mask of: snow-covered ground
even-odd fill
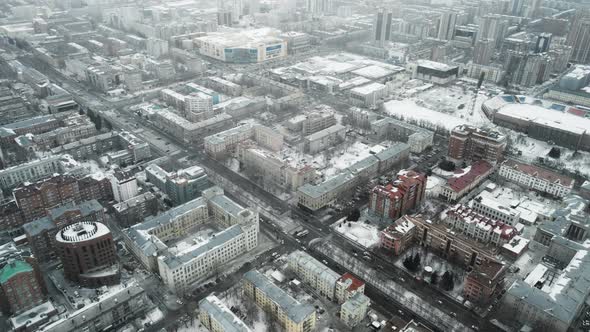
[[[427,177],[426,192],[427,196],[437,197],[440,193],[441,193],[442,187],[445,183],[445,180],[437,176],[433,175]]]
[[[333,229],[337,232],[341,234],[352,241],[357,243],[362,246],[366,248],[370,248],[378,245],[379,241],[379,231],[376,226],[370,224],[366,224],[362,222],[347,222],[344,220],[337,222],[333,225]]]
[[[145,323],[149,323],[153,324],[157,322],[158,322],[164,318],[163,312],[157,307],[150,311],[146,314],[146,318],[141,321],[143,327]]]
[[[332,156],[322,154],[316,155],[312,162],[314,166],[324,170],[323,172],[326,177],[331,177],[337,174],[342,170],[371,155],[371,152],[377,153],[386,148],[380,145],[371,146],[357,141],[352,144],[342,148]]]

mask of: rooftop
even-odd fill
[[[21,273],[25,272],[29,272],[33,271],[32,266],[27,263],[23,261],[19,260],[14,260],[8,262],[0,271],[0,285],[5,283],[14,276]]]
[[[199,302],[199,307],[200,311],[207,312],[221,327],[224,332],[249,332],[252,330],[238,317],[218,298],[214,295],[210,295]]]
[[[474,182],[479,180],[481,176],[484,176],[492,170],[493,166],[487,161],[479,160],[472,164],[472,165],[468,171],[460,176],[452,178],[448,180],[447,184],[453,191],[458,192],[463,190]]]
[[[244,275],[244,279],[251,283],[268,297],[281,308],[292,321],[296,323],[300,323],[306,319],[315,312],[315,308],[308,304],[302,304],[293,298],[280,288],[273,283],[265,276],[256,270],[251,270]]]
[[[508,167],[536,178],[542,179],[551,183],[559,184],[566,187],[573,187],[574,181],[573,179],[569,177],[547,169],[537,166],[529,164],[522,163],[511,159],[507,159],[502,165],[503,166]]]

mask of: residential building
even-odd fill
[[[448,179],[446,184],[442,187],[441,196],[450,202],[456,201],[465,195],[484,181],[494,170],[494,166],[488,162],[483,160],[480,160],[473,163],[469,169],[457,171],[455,172],[463,172],[463,174]]]
[[[169,52],[169,48],[168,41],[160,39],[154,38],[148,38],[147,40],[146,47],[148,55],[149,55],[155,58],[159,58],[168,54]]]
[[[99,287],[105,285],[110,285],[118,283],[120,276],[118,259],[115,244],[111,233],[107,226],[99,222],[87,221],[82,221],[65,226],[57,232],[55,239],[56,250],[64,269],[64,274],[67,279],[75,283],[88,287]]]
[[[137,181],[135,175],[127,171],[117,171],[112,175],[110,176],[110,180],[112,187],[113,194],[115,201],[120,202],[126,201],[132,198],[138,194],[138,188]]]
[[[116,329],[124,325],[145,313],[149,303],[147,295],[142,287],[135,282],[130,282],[118,287],[113,290],[97,296],[97,300],[87,304],[83,307],[72,312],[50,323],[37,328],[36,331],[43,332],[86,331],[99,331],[108,327]]]
[[[477,128],[469,125],[461,125],[454,128],[449,139],[448,156],[453,160],[458,161],[462,161],[466,160],[472,162],[480,160],[485,160],[491,163],[496,163],[502,160],[504,151],[507,145],[507,141],[506,136],[494,130],[484,129]]]
[[[333,9],[333,1],[331,0],[306,0],[306,6],[307,12],[312,14],[314,16],[326,15],[332,13]]]
[[[18,314],[34,307],[45,301],[45,296],[39,279],[35,272],[34,268],[30,264],[23,260],[16,260],[10,259],[0,270],[0,301],[3,312],[6,313]]]
[[[0,170],[0,189],[11,189],[25,182],[36,181],[40,180],[53,174],[62,172],[63,168],[60,160],[63,158],[59,155],[54,155],[49,157],[31,161],[30,162],[11,167]]]
[[[290,122],[297,122],[295,125],[297,129],[301,130],[303,135],[309,135],[330,127],[336,125],[337,121],[335,117],[335,112],[333,108],[322,105],[317,106],[312,110],[307,111],[303,116],[290,119]],[[297,121],[300,117],[301,121]]]
[[[444,211],[443,222],[453,230],[479,242],[487,244],[491,244],[497,247],[500,247],[509,242],[513,237],[517,235],[517,230],[512,226],[503,222],[484,216],[469,208],[460,204],[457,204]]]
[[[391,219],[396,220],[409,211],[419,207],[425,197],[426,179],[426,175],[412,171],[402,170],[397,175],[396,179],[391,183],[384,186],[380,185],[373,188],[369,199],[369,211],[378,216]]]
[[[269,314],[275,317],[287,332],[303,332],[314,331],[316,324],[316,312],[314,307],[308,304],[303,304],[294,299],[283,290],[274,284],[265,276],[256,270],[252,270],[245,274],[243,280],[243,286],[244,294]]]
[[[148,191],[122,202],[113,205],[113,210],[115,219],[121,227],[126,228],[141,222],[147,217],[156,215],[158,211],[158,201],[156,196],[152,193]]]
[[[207,80],[207,86],[215,91],[219,91],[230,96],[237,96],[241,95],[242,91],[242,86],[231,81],[229,81],[220,77],[214,76],[210,76]]]
[[[336,283],[340,279],[340,275],[333,271],[322,263],[303,251],[298,250],[291,253],[287,258],[289,267],[303,282],[307,283],[321,295],[327,297],[330,301],[335,298]]]
[[[475,267],[483,264],[489,261],[496,261],[493,253],[485,246],[479,244],[475,241],[457,234],[449,233],[446,225],[423,219],[421,215],[413,216],[406,216],[401,217],[415,226],[409,228],[413,235],[413,240],[420,245],[429,248],[447,260],[455,262],[465,267]]]
[[[73,202],[81,202],[77,178],[69,175],[57,175],[45,180],[17,188],[13,192],[16,203],[21,210],[26,221],[30,221],[45,216],[48,210],[57,206]]]
[[[517,279],[508,289],[504,298],[504,305],[508,305],[516,321],[523,323],[534,321],[538,322],[552,331],[564,332],[570,330],[572,326],[586,307],[585,303],[590,293],[590,280],[586,277],[590,272],[590,257],[588,249],[588,215],[585,211],[588,206],[588,201],[578,196],[573,195],[563,198],[564,203],[562,207],[555,211],[552,220],[544,222],[539,226],[534,237],[535,241],[547,247],[546,259],[542,260],[527,276],[524,280]]]
[[[338,144],[343,142],[345,138],[346,127],[338,124],[332,126],[309,135],[304,138],[304,149],[306,153],[314,154],[323,150],[329,147],[337,146]]]
[[[447,11],[442,13],[439,20],[438,35],[438,39],[443,40],[452,40],[454,36],[455,28],[457,21],[458,12],[453,11]]]
[[[489,191],[483,191],[469,203],[474,212],[478,213],[484,216],[504,223],[511,226],[516,226],[520,220],[521,211],[508,206],[502,202],[495,200]]]
[[[338,174],[326,180],[319,184],[313,185],[309,183],[299,187],[297,191],[298,199],[298,205],[311,211],[316,211],[323,208],[332,203],[342,196],[351,188],[353,188],[361,179],[369,179],[374,177],[381,173],[387,172],[395,167],[402,167],[408,161],[410,148],[408,144],[399,142],[395,142],[385,149],[358,162],[343,170]]]
[[[358,293],[364,294],[365,287],[365,283],[352,275],[352,274],[347,272],[338,279],[336,283],[335,293],[335,297],[336,301],[340,304],[344,303],[354,295]]]
[[[282,33],[279,37],[286,41],[289,54],[299,54],[308,51],[311,47],[311,40],[310,35],[302,32],[294,31],[288,31]]]
[[[251,332],[252,330],[237,316],[218,298],[214,295],[210,295],[200,301],[199,302],[199,313],[198,317],[200,322],[211,332]]]
[[[421,153],[428,147],[433,145],[434,132],[411,124],[388,117],[382,119],[370,122],[370,136],[372,140],[376,141],[391,140],[404,142],[408,144],[412,153]]]
[[[571,56],[571,60],[582,64],[588,63],[590,60],[590,15],[587,10],[576,10],[574,19],[571,24],[571,27],[567,36],[566,43],[573,48],[573,52]]]
[[[486,261],[481,264],[476,266],[470,271],[467,273],[463,290],[463,297],[470,302],[481,305],[489,303],[494,298],[501,294],[504,286],[504,280],[508,270],[507,266],[503,263],[496,261]]]
[[[253,250],[258,245],[258,213],[242,207],[223,195],[223,190],[217,187],[213,187],[204,191],[202,197],[188,202],[163,213],[155,217],[149,217],[143,223],[135,225],[124,231],[124,235],[126,246],[139,260],[148,269],[158,273],[167,287],[178,295],[190,290],[194,283],[213,274],[219,272],[222,265],[249,251]],[[181,251],[167,245],[172,241],[176,241],[187,235],[196,226],[206,222],[210,219],[225,229],[203,241],[196,243]]]
[[[348,327],[352,328],[361,323],[365,318],[369,308],[370,304],[370,299],[362,293],[358,292],[351,296],[347,301],[342,304],[340,311],[340,318]]]
[[[55,247],[55,235],[59,229],[70,224],[81,221],[90,221],[105,222],[103,208],[95,199],[77,204],[72,202],[55,208],[48,211],[46,216],[40,218],[24,224],[22,228],[33,253],[37,260],[42,263],[46,263],[56,258]]]
[[[380,240],[379,245],[380,247],[397,256],[404,252],[407,248],[413,244],[414,230],[415,225],[409,220],[405,218],[399,218],[391,225],[382,230],[379,235]]]
[[[247,122],[225,131],[205,137],[204,142],[205,151],[209,154],[215,157],[220,157],[232,152],[239,143],[249,139],[254,139],[257,143],[274,151],[278,150],[282,147],[283,141],[283,137],[282,135],[267,127],[251,122]]]
[[[486,39],[476,41],[473,53],[473,63],[483,65],[489,65],[495,49],[495,41]]]
[[[155,164],[150,164],[145,169],[147,179],[162,191],[167,194],[171,201],[176,205],[185,203],[200,196],[203,191],[211,185],[203,168],[196,166],[192,166],[188,168],[179,170],[175,172],[168,172]]]
[[[555,172],[538,166],[523,163],[510,159],[503,162],[499,170],[499,175],[507,180],[530,189],[542,192],[557,197],[564,197],[571,193],[574,183],[573,179],[564,175]]]
[[[391,40],[392,26],[392,19],[393,15],[392,11],[383,8],[379,9],[375,16],[375,19],[373,25],[373,31],[372,40],[377,46],[384,47],[385,43]]]

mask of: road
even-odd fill
[[[303,227],[310,231],[310,237],[317,238],[324,238],[330,234],[329,228],[322,224],[316,217],[288,204],[265,190],[254,182],[234,172],[221,163],[202,153],[202,146],[189,146],[162,132],[148,123],[142,121],[141,128],[152,132],[152,138],[145,136],[143,137],[158,155],[167,155],[167,151],[162,148],[158,142],[154,142],[153,137],[159,135],[174,143],[176,147],[180,149],[184,148],[183,153],[208,169],[238,186],[242,190],[247,192],[272,208],[272,212],[262,212],[263,220],[270,221],[288,211],[294,220]],[[112,123],[114,128],[121,130],[136,131],[138,130],[129,123],[137,123],[138,119],[126,107],[136,102],[138,99],[126,100],[114,103],[106,101],[99,96],[87,91],[85,87],[72,79],[65,76],[60,72],[47,66],[43,66],[31,59],[23,59],[23,63],[35,67],[63,86],[73,94],[81,105],[87,107],[93,107]],[[445,312],[456,312],[460,321],[467,326],[480,323],[480,319],[475,314],[463,307],[451,302],[430,287],[415,283],[414,278],[406,278],[408,282],[407,286],[424,299],[430,299],[433,304],[440,298],[445,302]],[[276,228],[266,222],[262,222],[260,227],[280,235],[288,248],[299,248],[302,246],[291,235],[278,232]],[[388,261],[378,259],[381,267],[382,272],[389,275],[403,275],[405,272],[396,267]],[[387,297],[378,294],[376,290],[371,291],[369,286],[369,295],[375,295],[374,301],[385,307],[389,307],[391,303]],[[189,306],[188,302],[184,308],[165,321],[173,323],[179,314]],[[120,116],[115,117],[104,112],[109,109],[115,109]],[[346,249],[348,245],[345,241],[336,241],[335,244]],[[396,309],[404,311],[404,306],[398,303]],[[236,200],[240,201],[240,193],[233,193]],[[427,325],[433,325],[423,319],[417,318]],[[327,258],[312,252],[318,258],[323,259]],[[223,288],[224,282],[218,287]],[[333,265],[338,269],[338,264]]]

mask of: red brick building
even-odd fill
[[[0,271],[0,302],[3,312],[17,314],[37,306],[45,300],[42,284],[38,279],[38,275],[32,265],[23,260],[10,260]]]
[[[69,225],[61,229],[56,235],[56,250],[63,265],[65,277],[70,280],[87,287],[99,287],[103,285],[107,285],[114,284],[119,282],[119,267],[115,244],[111,233],[107,226],[101,223],[84,221]]]
[[[505,276],[507,271],[506,265],[500,262],[492,260],[488,260],[479,265],[474,266],[473,270],[470,271],[465,278],[465,282],[463,292],[464,297],[468,300],[474,303],[479,304],[489,303],[494,297],[498,295],[503,288]]]
[[[507,144],[506,136],[496,131],[478,128],[467,125],[461,125],[453,128],[449,141],[448,156],[455,161],[472,161],[484,160],[495,163],[500,161]]]
[[[80,196],[78,182],[75,177],[67,175],[59,175],[36,183],[22,186],[14,190],[14,195],[17,205],[22,211],[26,221],[30,221],[45,216],[48,209],[70,202],[80,202]]]
[[[397,256],[404,252],[413,242],[414,230],[415,225],[407,219],[403,218],[400,218],[391,225],[380,232],[380,247],[384,249],[388,252],[390,252]]]
[[[18,207],[15,201],[11,201],[4,204],[0,205],[0,229],[7,232],[8,234],[12,236],[21,234],[21,228],[25,221],[24,216],[22,212]]]
[[[380,185],[373,188],[369,202],[369,211],[376,215],[394,220],[396,220],[408,212],[421,204],[425,196],[426,180],[426,176],[416,172],[403,170],[397,175],[397,179],[390,184],[384,186]]]

